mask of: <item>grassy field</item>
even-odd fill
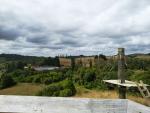
[[[117,91],[113,90],[103,90],[105,91],[101,90],[92,90],[86,89],[83,87],[78,86],[77,88],[77,92],[75,96],[75,98],[88,98],[103,99],[118,99],[118,95]],[[136,102],[146,105],[148,105],[148,104],[147,100],[146,100],[139,96],[133,96],[133,95],[128,93],[127,96],[127,98]]]
[[[146,60],[150,60],[150,56],[148,55],[143,55],[139,56],[137,56],[135,57],[141,59]]]
[[[113,99],[117,98],[117,94],[116,91],[112,91],[108,90],[110,91],[95,90],[90,90],[83,87],[78,86],[77,88],[76,86],[77,92],[75,96],[75,97],[90,98],[94,98],[109,99]]]
[[[0,95],[31,95],[31,96],[36,94],[38,91],[42,89],[42,85],[27,83],[20,83],[12,87],[0,90]]]

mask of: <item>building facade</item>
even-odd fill
[[[75,58],[75,65],[78,66],[78,65],[84,67],[91,67],[95,65],[96,58],[93,56],[89,56],[91,57],[83,57]]]
[[[72,60],[69,58],[61,57],[60,56],[59,61],[61,67],[66,67],[67,68],[72,66]]]
[[[95,66],[97,61],[97,58],[94,56],[80,56],[72,58],[66,57],[61,57],[59,58],[60,66],[63,67],[67,67],[65,68],[70,67],[74,64],[75,66],[90,67]]]

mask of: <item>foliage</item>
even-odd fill
[[[58,66],[60,66],[59,62],[59,58],[58,57],[52,58],[54,57],[47,57],[49,58],[45,58],[45,59],[42,63],[41,65],[54,66],[60,67]]]
[[[137,72],[136,70],[132,76],[130,76],[130,79],[138,82],[141,80],[145,83],[150,85],[150,70],[146,71],[144,71],[138,70]]]
[[[2,79],[0,83],[1,86],[8,87],[12,85],[13,85],[13,81],[20,82],[37,83],[46,85],[46,86],[43,90],[39,92],[39,95],[52,96],[70,96],[75,94],[75,89],[73,84],[77,84],[86,88],[91,89],[106,89],[106,85],[104,84],[103,80],[108,79],[117,79],[117,71],[118,67],[116,59],[108,59],[103,55],[95,56],[95,58],[100,58],[100,60],[96,62],[96,65],[92,67],[87,67],[75,66],[75,62],[74,62],[72,62],[72,68],[52,71],[40,72],[32,70],[24,70],[24,66],[27,66],[27,64],[36,65],[59,66],[59,58],[57,57],[38,57],[15,55],[1,54],[0,57],[0,71],[3,72],[7,71],[5,77],[2,73]],[[140,59],[136,57],[128,56],[127,61],[126,78],[132,81],[136,81],[143,80],[144,83],[150,84],[150,60]],[[75,57],[71,56],[69,57],[74,61]]]
[[[127,65],[128,69],[135,70],[146,70],[150,69],[150,60],[139,59],[137,58],[128,57],[128,59],[127,64],[129,65]]]
[[[16,83],[11,76],[9,76],[5,74],[3,74],[2,76],[1,74],[0,81],[0,89],[6,88],[12,86],[16,84]]]
[[[116,78],[116,74],[117,76],[116,72],[112,71],[113,72],[106,72],[100,69],[94,68],[94,67],[92,68],[79,68],[75,74],[74,75],[74,79],[73,77],[74,82],[80,85],[82,85],[87,88],[90,89],[94,88],[103,89],[105,88],[105,85],[102,80],[106,79],[115,78]]]
[[[102,54],[101,55],[100,53],[99,58],[101,58],[105,60],[107,60],[106,56]]]
[[[73,96],[76,92],[75,86],[73,84],[70,80],[66,80],[56,83],[51,84],[45,87],[43,90],[39,91],[37,95],[40,96],[60,96],[64,97]]]
[[[35,71],[25,70],[17,69],[12,72],[8,73],[9,76],[13,77],[16,82],[26,82],[26,78],[27,80],[29,76],[30,78],[30,76],[35,74],[36,72]]]
[[[37,83],[43,83],[47,85],[53,83],[53,82],[57,82],[63,80],[65,78],[61,72],[48,72],[50,73],[45,73],[34,75],[34,78],[32,82]]]
[[[1,60],[2,59],[4,63],[9,62],[9,63],[14,62],[24,62],[22,63],[37,65],[41,64],[41,62],[43,62],[44,58],[45,60],[45,57],[41,57],[31,56],[26,56],[14,54],[0,54],[0,62]]]

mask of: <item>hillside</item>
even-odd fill
[[[140,53],[137,53],[128,55],[130,57],[136,58],[144,60],[150,60],[150,53],[144,54]]]
[[[26,56],[14,54],[0,54],[0,63],[4,62],[15,61],[19,61],[29,63],[40,62],[44,60],[46,58],[44,57],[30,56]]]

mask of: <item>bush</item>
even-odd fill
[[[36,83],[42,83],[42,76],[40,75],[34,75],[33,81],[31,82]]]
[[[73,84],[70,80],[65,80],[58,83],[55,83],[47,86],[36,94],[39,96],[59,96],[64,97],[73,96],[76,92],[76,90]]]
[[[76,90],[74,84],[73,85],[72,81],[68,80],[64,80],[60,85],[63,85],[61,86],[65,89],[71,89],[72,91],[72,95],[67,95],[70,96],[71,96],[75,94],[76,92]]]
[[[150,76],[150,70],[146,71],[142,71],[138,70],[139,71],[135,71],[133,75],[131,76],[130,77],[131,80],[139,82],[141,79],[145,84],[149,84],[150,86],[150,78],[149,80]]]
[[[90,83],[85,83],[84,86],[85,88],[90,89],[94,88],[95,86],[94,82],[88,82]]]
[[[31,83],[32,83],[32,82],[34,78],[34,76],[29,76],[25,78],[24,77],[24,82]]]
[[[26,82],[27,79],[27,82],[31,82],[33,81],[29,80],[30,77],[34,72],[26,70],[22,70],[18,69],[10,73],[7,73],[7,75],[9,75],[13,78],[15,78],[13,79],[17,82]],[[29,77],[29,78],[28,79],[28,77]]]
[[[72,90],[70,89],[65,89],[61,91],[60,92],[59,96],[63,97],[72,96],[73,94]]]
[[[50,83],[58,82],[64,79],[65,79],[65,78],[62,73],[58,72],[51,72],[47,73],[43,73],[35,75],[33,75],[34,77],[33,81],[31,82],[36,83],[43,83],[47,85],[52,84]]]
[[[94,71],[92,70],[86,70],[88,71],[84,74],[83,78],[85,82],[90,82],[95,80],[96,76]]]
[[[16,83],[11,76],[5,75],[1,75],[0,82],[0,89],[6,88],[12,86],[16,84]]]
[[[44,78],[43,83],[47,85],[52,83],[53,81],[52,77],[47,77],[49,78]]]

